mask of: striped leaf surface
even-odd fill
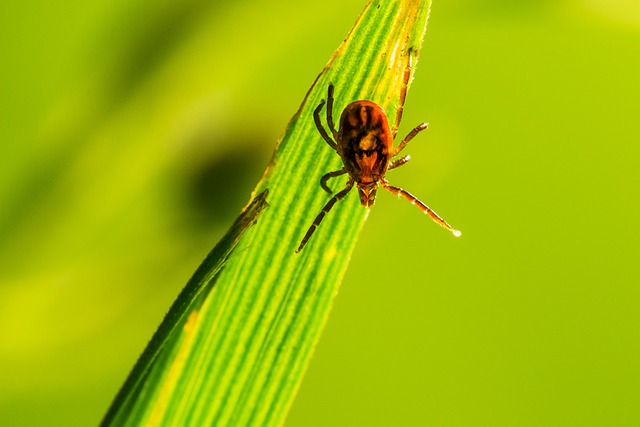
[[[321,175],[342,168],[339,156],[323,141],[314,124],[313,111],[326,96],[329,83],[335,84],[335,121],[346,104],[358,99],[373,100],[385,109],[392,124],[402,103],[407,77],[412,77],[426,30],[430,1],[375,1],[368,4],[343,42],[312,85],[279,141],[270,164],[256,188],[250,203],[227,234],[208,256],[177,299],[117,396],[103,421],[103,426],[144,425],[199,426],[267,426],[283,424],[325,323],[368,211],[361,207],[355,190],[333,208],[301,253],[294,253],[306,231],[329,198],[319,185]],[[344,188],[346,179],[343,175],[328,182],[334,192]]]

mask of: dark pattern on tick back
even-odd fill
[[[320,121],[320,113],[325,103],[323,99],[314,112],[314,120],[319,132],[330,147],[340,155],[344,166],[342,169],[325,174],[320,181],[321,187],[331,195],[331,190],[327,185],[327,179],[345,174],[350,176],[345,188],[330,199],[318,215],[302,240],[296,252],[300,252],[325,216],[337,202],[345,197],[355,184],[363,207],[369,207],[374,205],[378,184],[399,197],[403,197],[433,219],[437,223],[449,230],[456,236],[461,235],[460,231],[454,229],[425,204],[404,189],[390,185],[384,177],[387,171],[403,165],[410,160],[408,155],[394,160],[411,139],[428,127],[424,122],[416,127],[394,148],[393,144],[403,111],[399,108],[394,126],[390,129],[387,117],[382,107],[370,101],[364,100],[356,101],[348,105],[341,114],[339,131],[336,130],[333,121],[333,96],[334,88],[331,84],[328,89],[326,116],[327,123],[331,137]],[[406,91],[401,98],[401,106]]]

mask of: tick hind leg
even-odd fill
[[[391,162],[388,168],[388,170],[390,170],[401,166],[408,162],[410,160],[410,156],[408,155],[406,155],[401,158]]]
[[[333,95],[334,91],[334,87],[331,83],[328,88],[327,108],[326,112],[327,116],[327,123],[330,130],[335,140],[338,141],[338,133],[335,127],[333,119],[333,109],[334,97]]]
[[[337,143],[333,140],[331,138],[323,126],[320,117],[320,113],[322,109],[325,104],[325,100],[322,100],[320,104],[316,108],[313,113],[314,119],[315,124],[319,132],[323,138],[328,144],[332,149],[337,150]]]
[[[392,127],[391,130],[393,138],[395,139],[401,120],[402,120],[403,110],[406,98],[409,81],[411,76],[412,62],[412,56],[416,52],[410,47],[407,52],[407,63],[403,74],[403,78],[400,90],[400,95],[397,109],[396,110],[396,118]]]
[[[330,172],[326,174],[321,178],[320,183],[322,187],[327,193],[332,194],[333,194],[333,191],[328,187],[327,182],[329,178],[340,176],[346,173],[347,173],[346,167],[342,169],[337,171]]]
[[[299,246],[295,251],[295,253],[299,253],[303,248],[321,222],[327,213],[332,209],[335,204],[346,196],[353,187],[353,181],[349,180],[346,187],[341,191],[332,197],[323,208],[317,216],[307,232],[303,238]]]
[[[383,187],[393,194],[397,195],[399,197],[403,197],[407,200],[412,204],[416,206],[424,213],[428,215],[437,223],[443,227],[450,231],[457,237],[461,235],[461,232],[453,228],[442,218],[438,214],[417,198],[407,191],[399,187],[392,186],[388,184],[387,180],[382,179],[380,182]]]

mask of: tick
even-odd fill
[[[343,111],[339,123],[339,132],[335,128],[333,120],[334,86],[330,84],[328,90],[326,118],[331,137],[321,122],[320,113],[325,104],[323,99],[313,113],[315,124],[320,134],[327,143],[342,158],[343,168],[326,174],[320,180],[321,187],[328,193],[333,194],[326,182],[331,178],[347,174],[349,179],[344,189],[332,196],[317,216],[305,235],[295,253],[298,253],[302,250],[316,229],[333,206],[347,195],[355,184],[362,206],[369,208],[374,204],[378,185],[399,197],[403,197],[433,219],[437,223],[453,233],[456,237],[461,235],[460,231],[454,229],[443,219],[419,199],[404,189],[390,185],[385,177],[387,171],[403,165],[411,159],[408,155],[393,160],[418,133],[426,129],[428,125],[424,123],[417,126],[395,147],[393,146],[403,110],[399,109],[394,125],[391,129],[384,109],[372,101],[361,100],[350,103]]]

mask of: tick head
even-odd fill
[[[373,182],[369,183],[357,183],[358,192],[362,206],[366,207],[370,207],[374,205],[376,196],[377,188],[377,182]]]

